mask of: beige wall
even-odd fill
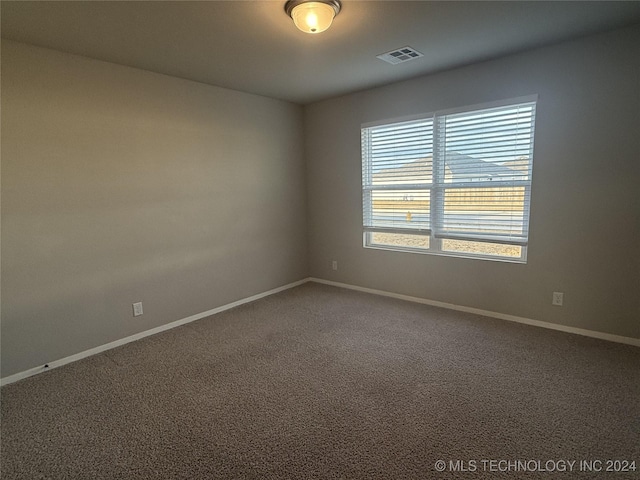
[[[2,40],[2,377],[12,374],[304,278],[307,273],[304,162],[302,156],[302,108],[292,104]],[[132,318],[132,302],[143,301],[144,316]]]
[[[449,303],[624,336],[640,338],[640,30],[636,27],[554,46],[313,104],[305,108],[310,265],[311,276]],[[533,181],[530,240],[527,265],[367,249],[362,248],[360,127],[362,123],[511,98],[539,93]],[[551,306],[552,291],[565,292],[565,307]],[[339,271],[331,270],[332,259],[339,261]]]

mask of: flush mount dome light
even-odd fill
[[[327,30],[331,25],[334,18],[339,12],[341,8],[341,2],[338,0],[321,0],[317,1],[303,0],[288,0],[284,7],[286,12],[293,20],[298,29],[306,33],[316,34]]]

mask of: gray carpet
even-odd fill
[[[435,478],[636,478],[640,472],[623,474],[579,473],[577,463],[571,472],[545,474],[530,461],[545,462],[620,459],[634,460],[640,469],[640,349],[632,347],[311,283],[7,386],[1,389],[1,479],[166,479],[268,478],[279,479],[326,478],[418,479]],[[450,460],[476,461],[476,472],[451,472]],[[490,464],[481,460],[528,461],[527,473],[502,464]],[[437,459],[448,462],[443,474],[435,469]]]

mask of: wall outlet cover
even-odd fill
[[[139,316],[143,315],[143,309],[142,302],[138,302],[133,304],[133,316]]]
[[[563,304],[563,295],[565,295],[561,292],[553,292],[552,303],[552,305],[558,306],[562,306]]]

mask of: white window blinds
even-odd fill
[[[407,230],[423,234],[430,233],[431,212],[430,199],[433,179],[432,168],[433,146],[433,119],[418,120],[362,129],[364,228],[370,231],[400,231]],[[407,205],[411,207],[411,214],[408,215]]]
[[[443,238],[461,238],[469,240],[526,245],[527,240],[533,149],[533,136],[535,103],[522,104],[442,116],[436,119],[439,138],[439,157],[444,168],[438,186],[437,216],[440,220],[436,236]]]
[[[504,244],[525,247],[528,242],[530,199],[536,102],[531,101],[452,113],[437,113],[422,119],[362,128],[363,188],[363,216],[365,232],[431,235],[430,250],[440,251],[443,240]]]

